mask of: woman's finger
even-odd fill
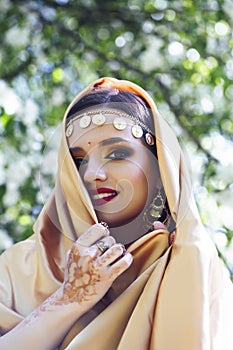
[[[98,260],[101,265],[104,266],[108,266],[115,262],[118,259],[125,253],[125,249],[123,245],[118,243],[117,243],[113,245],[101,255]]]
[[[169,234],[169,245],[173,245],[174,244],[176,231],[175,230],[173,231]]]
[[[107,250],[113,245],[117,242],[115,240],[112,236],[108,236],[106,237],[105,237],[95,243],[94,246],[96,246],[98,249],[100,254],[102,254]]]
[[[113,280],[123,273],[126,269],[127,270],[132,263],[133,262],[133,258],[131,254],[128,252],[126,252],[122,257],[110,266],[111,273],[111,277]]]
[[[159,221],[155,221],[152,226],[153,226],[154,231],[155,230],[162,229],[166,230],[167,229],[165,225],[161,222]]]
[[[100,223],[96,223],[98,224],[93,225],[84,233],[77,239],[78,243],[83,246],[88,247],[92,245],[103,237],[105,237],[109,235],[109,231],[107,227]]]

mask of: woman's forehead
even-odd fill
[[[124,130],[118,130],[114,128],[113,124],[109,120],[109,122],[101,126],[97,126],[93,125],[86,129],[82,129],[80,126],[76,125],[72,134],[68,139],[68,143],[69,147],[79,147],[84,149],[88,146],[93,145],[106,146],[114,143],[127,142],[132,144],[137,141],[141,144],[141,141],[134,138],[131,132],[132,125],[127,125]]]

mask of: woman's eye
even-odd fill
[[[82,166],[86,165],[87,163],[87,159],[79,157],[75,157],[73,158],[77,168],[78,169]]]
[[[117,149],[108,154],[106,158],[116,160],[122,160],[127,158],[133,153],[129,150],[127,149],[123,149],[119,148],[121,149]]]

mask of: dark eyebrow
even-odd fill
[[[109,145],[116,143],[123,142],[127,142],[128,144],[128,141],[120,137],[115,137],[117,138],[112,138],[104,140],[100,142],[100,145],[104,146]]]
[[[117,138],[112,138],[104,140],[99,143],[101,146],[105,146],[110,145],[115,143],[124,142],[129,143],[129,141],[125,140],[126,139],[119,137],[115,137]],[[80,151],[82,151],[84,150],[80,147],[74,147],[70,148],[71,153],[76,153]]]
[[[80,151],[82,151],[84,150],[80,147],[73,147],[71,148],[70,149],[71,154],[72,153],[76,153]]]

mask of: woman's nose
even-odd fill
[[[104,165],[99,162],[96,160],[89,160],[87,164],[83,173],[83,178],[84,182],[88,183],[92,183],[94,181],[105,181],[107,178],[107,176]]]

